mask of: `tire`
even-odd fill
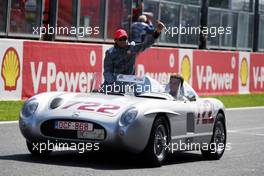
[[[45,143],[35,143],[27,141],[26,142],[28,150],[32,155],[40,157],[46,157],[51,154],[52,150],[47,149],[47,145],[45,145],[46,147],[46,149],[42,150],[40,150],[40,144],[47,144]],[[43,146],[44,148],[44,145]]]
[[[149,140],[147,145],[143,153],[145,158],[144,158],[147,162],[147,164],[153,167],[160,167],[164,162],[165,161],[168,154],[168,148],[165,146],[168,146],[169,143],[168,126],[164,119],[161,118],[163,117],[157,117],[154,122],[152,128]]]
[[[202,152],[204,158],[212,160],[219,160],[223,155],[225,150],[226,144],[226,139],[227,135],[226,132],[226,128],[223,114],[219,113],[216,118],[215,124],[214,125],[212,138],[210,144],[208,148],[210,149],[206,150],[201,149],[201,153]]]

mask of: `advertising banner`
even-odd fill
[[[264,54],[260,53],[253,53],[251,54],[250,63],[250,92],[255,93],[264,92]]]
[[[21,99],[22,83],[22,79],[23,57],[23,41],[17,40],[12,40],[2,39],[4,40],[0,40],[0,74],[1,72],[0,81],[0,100],[17,100]]]
[[[23,98],[27,98],[39,93],[49,91],[89,92],[98,86],[103,80],[103,61],[106,50],[114,45],[104,45],[82,44],[48,42],[28,41],[4,39],[0,41],[0,100],[17,100]],[[139,76],[148,75],[160,82],[163,85],[168,83],[171,74],[180,73],[188,83],[192,85],[199,95],[210,95],[255,93],[264,92],[264,54],[260,53],[217,51],[209,51],[186,49],[152,47],[141,53],[137,56],[136,67],[136,74]]]
[[[60,91],[83,92],[90,92],[93,87],[98,86],[101,81],[102,63],[102,46],[98,45],[76,44],[55,43],[39,42],[34,42],[24,41],[24,58],[23,81],[23,86],[22,97],[29,97],[33,95],[41,92],[52,91]]]
[[[239,52],[239,68],[238,79],[239,89],[239,93],[244,94],[249,93],[249,84],[250,74],[249,70],[250,66],[250,53],[248,52]]]
[[[150,48],[143,52],[138,55],[136,63],[136,72],[138,76],[148,75],[155,79],[159,82],[164,85],[168,83],[171,74],[177,73],[179,72],[178,67],[178,51],[180,50],[173,48]]]
[[[193,50],[189,49],[180,49],[179,54],[179,62],[178,66],[179,68],[179,72],[183,77],[185,81],[192,85],[193,71]]]
[[[237,52],[225,52],[207,51],[193,50],[193,87],[197,92],[197,93],[201,95],[218,94],[234,94],[238,93],[238,80],[239,60]]]

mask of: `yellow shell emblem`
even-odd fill
[[[243,58],[240,66],[240,77],[242,85],[242,86],[246,86],[248,77],[248,64],[246,58]]]
[[[4,55],[2,63],[1,75],[4,81],[5,87],[4,89],[9,91],[14,90],[16,90],[17,86],[17,81],[20,75],[20,62],[18,54],[16,50],[12,47],[11,47],[7,49]]]
[[[185,55],[182,60],[181,65],[181,74],[186,82],[189,82],[191,75],[191,65],[189,57],[186,55]]]

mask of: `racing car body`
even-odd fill
[[[223,147],[217,147],[214,154],[210,148],[201,151],[205,156],[217,159],[221,158],[225,149],[226,137],[225,112],[223,104],[218,99],[206,98],[200,98],[188,84],[184,82],[181,99],[176,99],[169,94],[161,90],[162,86],[154,91],[150,91],[139,94],[135,96],[130,94],[108,94],[96,92],[88,93],[52,92],[43,93],[33,96],[25,102],[20,114],[19,126],[22,133],[26,140],[29,151],[33,154],[40,154],[40,152],[33,151],[33,142],[57,141],[72,142],[76,143],[85,142],[99,143],[103,147],[124,150],[135,153],[139,153],[143,152],[156,165],[161,165],[169,153],[180,149],[175,147],[182,143],[187,144],[209,144],[213,143],[217,144],[221,143]],[[156,81],[148,77],[145,77],[149,85],[159,85]]]

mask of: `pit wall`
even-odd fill
[[[102,74],[103,70],[103,59],[106,51],[112,45],[92,44],[84,44],[19,40],[5,39],[0,39],[0,100],[18,100],[30,97],[41,92],[52,91],[60,91],[89,92],[92,88],[94,80],[98,80],[95,84],[97,87],[103,80]],[[168,83],[170,75],[174,73],[180,73],[188,83],[192,85],[199,95],[215,95],[234,94],[257,93],[264,93],[264,53],[241,52],[235,51],[218,51],[152,47],[139,55],[137,59],[136,68],[137,76],[149,75],[163,84]]]

